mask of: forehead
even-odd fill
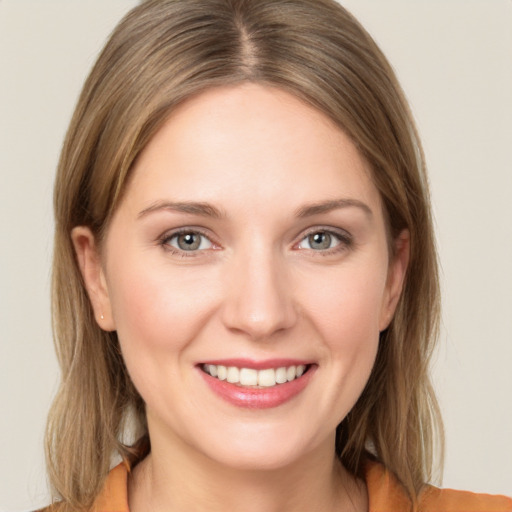
[[[170,198],[174,200],[192,200],[218,203],[222,206],[236,205],[248,207],[248,197],[254,199],[254,204],[269,206],[269,199],[284,205],[349,196],[375,204],[380,202],[379,194],[372,182],[369,166],[348,136],[323,113],[287,92],[273,87],[250,84],[208,90],[186,101],[175,110],[145,148],[137,161],[127,195],[137,202]]]

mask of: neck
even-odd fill
[[[317,510],[328,512],[337,510],[358,511],[368,510],[365,485],[355,480],[342,466],[334,452],[333,443],[328,443],[287,466],[269,470],[244,469],[228,467],[192,450],[188,445],[177,446],[173,442],[172,447],[156,442],[152,439],[152,452],[135,468],[130,477],[129,492],[130,512],[150,511],[154,512],[165,511],[206,510],[210,511],[241,510],[245,512],[297,512]]]

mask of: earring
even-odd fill
[[[102,314],[100,317],[101,321],[102,320],[104,319],[104,315]]]

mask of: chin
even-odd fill
[[[284,429],[281,433],[278,429],[262,428],[259,432],[255,429],[247,435],[234,435],[221,439],[209,441],[204,453],[211,459],[226,467],[242,471],[274,471],[282,469],[296,463],[314,449],[316,444],[305,438],[303,434],[299,436],[297,431],[290,434],[290,428]]]
[[[248,449],[231,449],[227,452],[213,454],[214,460],[223,466],[240,471],[277,471],[285,468],[297,462],[297,450],[274,450],[258,449],[258,447],[252,447]]]

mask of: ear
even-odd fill
[[[410,255],[410,234],[408,230],[403,230],[393,242],[394,246],[394,253],[389,265],[385,292],[383,299],[380,319],[379,330],[382,331],[388,327],[392,319],[402,291],[404,283]]]
[[[96,321],[101,328],[106,331],[112,331],[116,328],[113,318],[111,304],[106,280],[94,234],[88,227],[82,226],[77,226],[71,231],[71,236],[80,269],[95,316]]]

